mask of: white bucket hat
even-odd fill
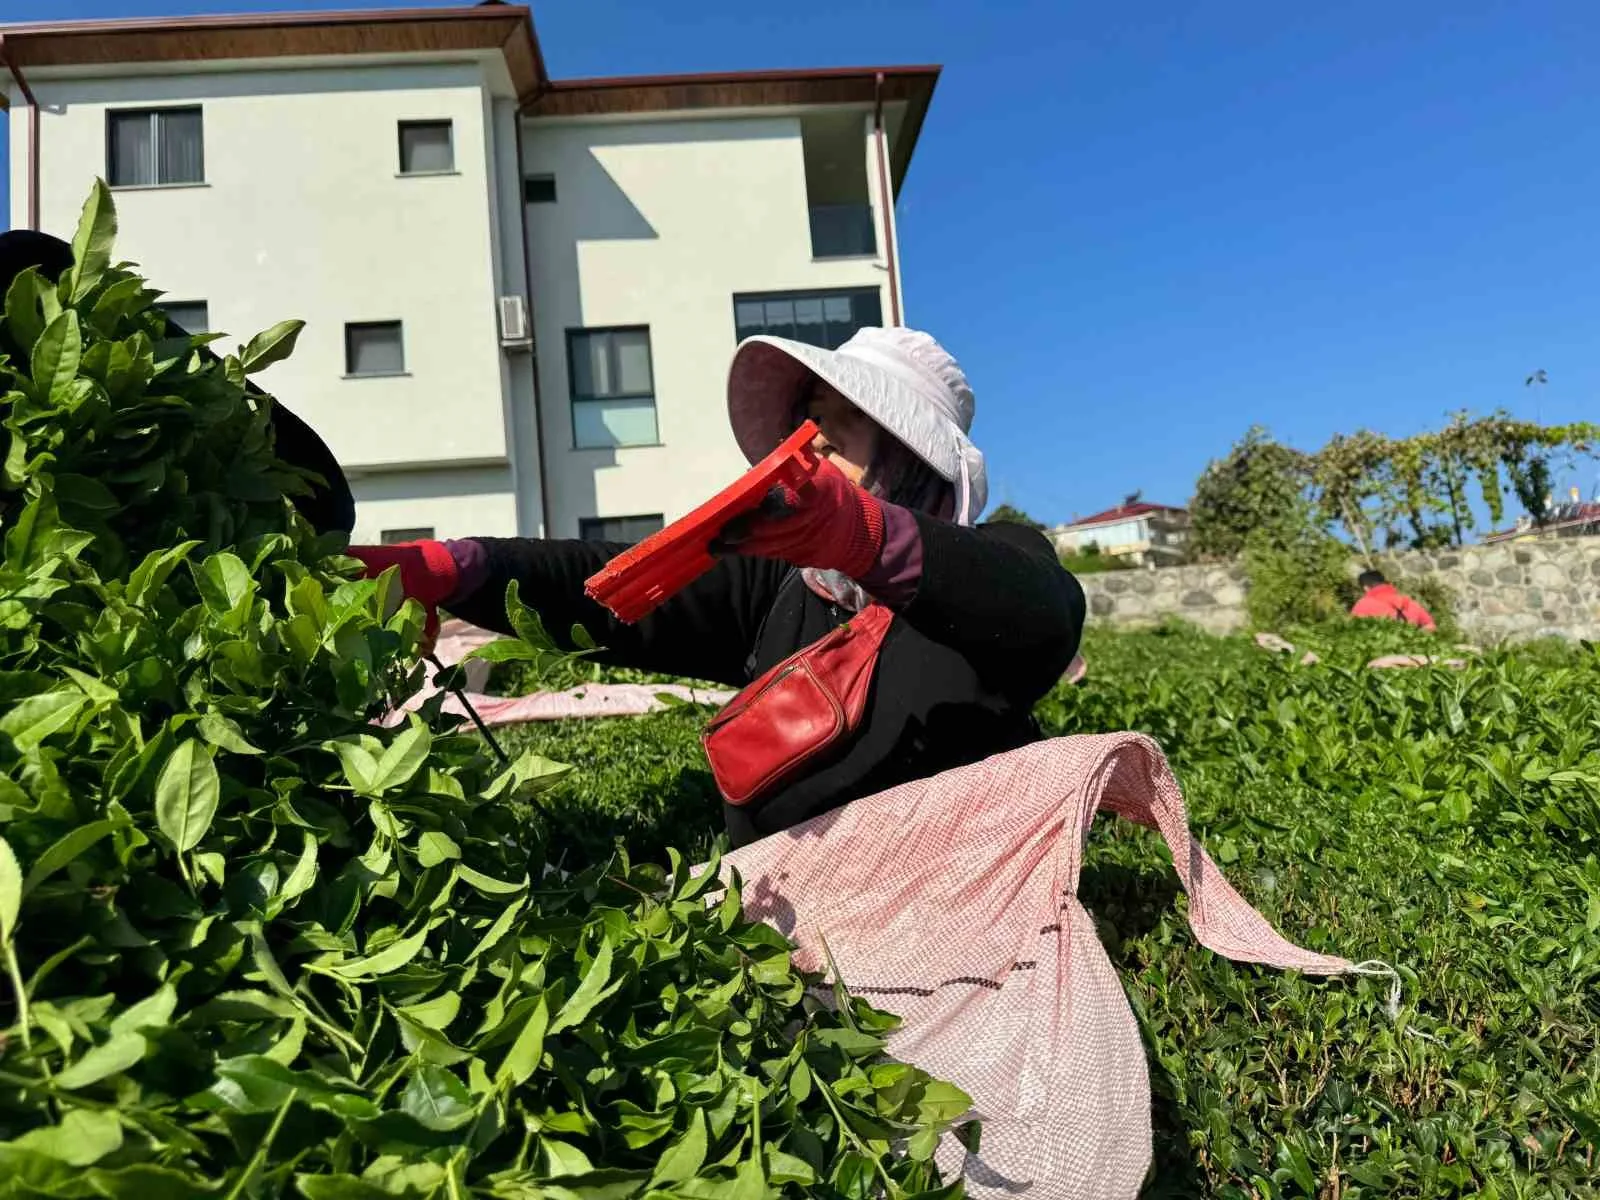
[[[807,375],[823,380],[903,444],[956,489],[956,523],[972,526],[987,503],[985,458],[968,437],[974,414],[974,395],[958,362],[929,334],[905,328],[864,327],[836,351],[767,335],[752,336],[738,346],[729,369],[728,393],[730,423],[741,452],[755,465],[793,431],[794,405]]]

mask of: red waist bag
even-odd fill
[[[885,605],[870,605],[840,627],[774,666],[733,698],[709,724],[701,741],[720,792],[728,804],[741,807],[759,799],[829,749],[858,731],[883,643],[894,615]]]

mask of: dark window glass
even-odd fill
[[[579,524],[580,538],[584,540],[634,544],[663,529],[663,516],[659,514],[615,517],[603,517],[581,518]]]
[[[862,327],[882,325],[881,295],[878,289],[852,289],[847,291],[736,295],[734,301],[736,333],[739,340],[758,334],[778,336],[829,349],[836,349]]]
[[[430,540],[434,538],[434,527],[414,527],[407,528],[384,530],[380,533],[380,543],[384,545],[392,545],[423,540]]]
[[[346,325],[347,374],[352,376],[401,374],[405,371],[401,321],[354,323]]]
[[[401,174],[430,174],[447,173],[454,170],[452,122],[447,120],[401,122],[399,126],[400,167]]]
[[[575,448],[588,449],[659,444],[659,435],[653,381],[653,368],[648,327],[602,330],[572,330],[568,332],[568,358]]]
[[[526,203],[555,203],[557,199],[556,182],[554,176],[533,176],[524,179],[524,198]]]
[[[182,329],[185,334],[195,335],[210,332],[208,307],[205,301],[163,301],[158,306],[170,321]]]
[[[108,151],[107,178],[113,187],[152,186],[204,182],[203,126],[201,109],[197,107],[164,109],[114,110],[108,113],[107,147]]]
[[[876,233],[873,210],[865,203],[812,206],[809,211],[813,256],[819,258],[869,256],[876,252]]]

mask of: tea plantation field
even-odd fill
[[[1090,636],[1088,684],[1051,695],[1039,715],[1051,734],[1140,729],[1162,742],[1183,784],[1195,829],[1241,891],[1292,938],[1315,949],[1394,963],[1405,982],[1399,1013],[1390,1017],[1384,980],[1322,981],[1227,963],[1193,943],[1165,850],[1151,833],[1103,819],[1093,834],[1082,890],[1144,1028],[1156,1105],[1156,1170],[1149,1197],[1571,1197],[1600,1195],[1600,651],[1535,647],[1474,658],[1466,670],[1366,670],[1372,656],[1401,648],[1449,651],[1403,629],[1365,626],[1304,634],[1295,641],[1323,656],[1314,667],[1265,653],[1245,638],[1219,639],[1184,630]],[[716,831],[714,794],[695,740],[703,712],[687,707],[637,720],[529,727],[505,735],[579,767],[549,801],[569,854],[579,860],[621,838],[637,849],[708,846]]]

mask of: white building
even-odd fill
[[[690,510],[745,469],[725,421],[725,371],[738,337],[763,330],[835,345],[860,325],[902,320],[893,206],[939,72],[929,67],[550,81],[528,9],[493,3],[470,8],[0,26],[0,72],[10,113],[12,227],[33,226],[67,238],[96,176],[115,188],[122,257],[138,261],[183,321],[243,339],[287,316],[307,320],[295,357],[269,370],[261,382],[321,433],[352,477],[360,540],[486,535],[637,537]]]
[[[1060,554],[1101,553],[1151,567],[1173,565],[1183,561],[1188,549],[1190,518],[1187,509],[1138,501],[1135,496],[1119,506],[1054,528],[1048,533]]]

